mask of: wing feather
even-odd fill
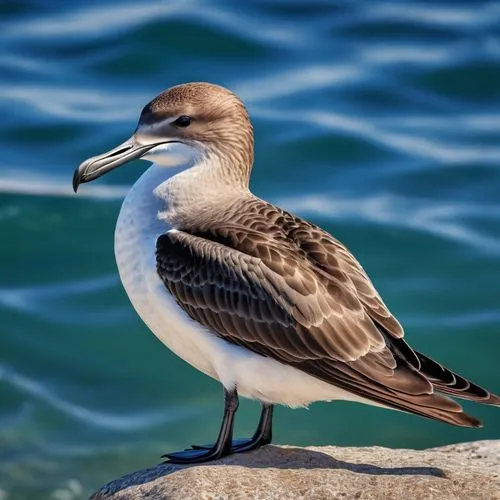
[[[433,382],[439,389],[454,395],[464,394],[463,379],[442,372],[439,365],[413,351],[404,340],[401,326],[388,310],[360,265],[342,245],[322,230],[280,211],[283,232],[279,232],[274,224],[268,234],[259,230],[263,224],[224,222],[190,232],[169,231],[157,240],[157,271],[165,286],[190,316],[227,341],[302,370],[325,381],[380,404],[460,425],[477,426],[480,422],[463,413],[458,404],[446,397],[434,394]],[[474,385],[476,398],[486,399],[482,389]],[[429,373],[418,372],[423,364]],[[259,215],[271,216],[259,208]]]

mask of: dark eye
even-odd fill
[[[182,115],[174,121],[172,123],[177,126],[180,127],[184,127],[182,128],[188,127],[191,123],[191,117],[184,115]]]

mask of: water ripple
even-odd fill
[[[187,0],[160,3],[140,4],[133,3],[117,5],[105,5],[98,7],[81,8],[68,10],[64,12],[23,21],[19,23],[11,23],[3,32],[3,37],[10,39],[15,39],[19,37],[32,37],[37,39],[52,38],[58,39],[62,37],[66,40],[83,37],[101,37],[104,31],[109,34],[115,31],[121,31],[132,28],[138,24],[146,24],[159,16],[163,16],[184,10],[183,5],[188,5],[194,3]]]
[[[491,2],[485,5],[480,5],[480,8],[473,9],[468,5],[461,7],[455,4],[448,6],[438,4],[434,5],[416,2],[408,3],[380,2],[366,9],[366,17],[370,19],[389,20],[393,19],[402,22],[408,22],[435,25],[442,27],[480,29],[497,23],[500,13],[500,6],[495,2]]]
[[[130,437],[110,431],[141,431],[147,453],[159,440],[149,432],[150,426],[191,415],[183,388],[171,387],[169,407],[157,412],[157,393],[152,389],[175,379],[196,391],[206,380],[164,353],[155,361],[119,283],[112,255],[112,230],[120,201],[139,172],[131,168],[83,188],[76,198],[71,189],[71,176],[77,163],[110,147],[133,130],[142,106],[162,89],[183,81],[206,80],[230,87],[245,98],[255,125],[257,162],[253,179],[254,188],[284,207],[342,228],[342,238],[359,240],[383,278],[385,291],[415,330],[432,332],[432,345],[445,349],[451,361],[469,350],[466,333],[469,329],[482,356],[472,365],[494,389],[500,379],[495,367],[498,340],[489,332],[499,328],[498,301],[492,291],[500,280],[500,203],[500,35],[500,1],[461,2],[330,0],[229,1],[175,0],[140,3],[127,0],[76,2],[12,2],[2,5],[0,69],[0,229],[0,313],[4,335],[0,335],[1,385],[9,390],[0,414],[2,430],[9,429],[7,451],[2,454],[2,491],[14,498],[20,481],[32,480],[34,497],[41,498],[78,476],[87,493],[98,469],[109,471],[126,454],[130,471],[142,464],[127,444]],[[116,393],[117,408],[145,405],[146,411],[101,411],[98,401],[113,404],[104,388],[96,384],[90,405],[77,383],[98,368],[104,377],[134,377],[134,384],[145,388],[143,395]],[[390,446],[412,446],[413,420],[398,420],[398,432],[381,434],[378,426],[366,425],[364,439]],[[303,442],[339,438],[329,416],[303,432]],[[462,431],[429,426],[420,447],[463,439]],[[196,428],[179,425],[175,444],[189,442]],[[493,416],[479,438],[492,438],[499,428]],[[340,439],[362,442],[358,430],[345,428]],[[31,475],[23,461],[29,455],[40,465]],[[292,426],[284,426],[283,441],[297,439]],[[425,266],[411,268],[426,246]],[[346,415],[356,421],[364,410],[349,408]],[[39,433],[58,427],[56,440]],[[383,229],[387,241],[368,239]],[[75,439],[75,429],[86,429],[85,439]],[[67,395],[68,377],[75,382],[75,390]],[[60,426],[59,414],[76,425]],[[205,423],[216,429],[215,411]],[[134,363],[119,366],[125,353]],[[23,372],[22,363],[29,363],[30,376]],[[150,335],[150,350],[159,348]],[[107,457],[97,445],[110,448]],[[405,244],[405,258],[397,252]],[[105,184],[119,178],[122,184]]]
[[[52,175],[41,175],[40,172],[32,172],[25,170],[5,169],[2,176],[0,176],[0,193],[40,196],[59,197],[75,197],[71,184],[70,178],[65,179]],[[94,184],[85,187],[79,195],[79,197],[99,199],[102,200],[119,200],[123,199],[129,188],[125,186],[118,186],[98,184]]]
[[[119,286],[119,280],[117,274],[67,283],[52,283],[34,286],[20,287],[0,287],[0,305],[10,309],[53,324],[78,325],[82,327],[86,325],[115,325],[125,323],[131,316],[131,310],[123,306],[103,308],[99,305],[91,305],[87,304],[85,308],[68,304],[68,299],[72,297],[77,298],[82,295],[92,296],[96,294],[115,289]]]
[[[265,41],[270,44],[297,42],[297,34],[291,23],[271,24],[262,19],[254,18],[250,15],[243,16],[239,13],[234,13],[227,9],[221,9],[215,6],[210,6],[205,3],[188,0],[174,0],[167,2],[146,4],[126,3],[118,5],[83,8],[22,22],[22,28],[17,24],[13,23],[5,29],[2,36],[8,39],[15,39],[22,33],[23,37],[50,39],[63,37],[68,40],[84,37],[88,39],[102,37],[104,32],[108,37],[115,32],[130,30],[139,25],[147,25],[162,18],[188,17],[191,22],[198,20],[204,24],[212,24],[225,31],[230,31],[239,36]]]
[[[359,116],[349,116],[338,113],[319,110],[303,109],[292,112],[281,110],[270,111],[259,107],[256,111],[257,115],[268,119],[307,124],[314,124],[332,131],[339,131],[383,146],[392,151],[415,158],[424,158],[443,163],[460,165],[475,162],[497,166],[500,160],[500,146],[494,145],[466,145],[458,139],[454,141],[450,139],[430,137],[425,137],[429,132],[419,129],[420,134],[402,132],[405,120],[400,118],[397,130],[387,127],[391,122],[386,119],[380,120]]]
[[[192,406],[179,406],[163,408],[159,410],[149,410],[130,413],[106,413],[65,400],[52,389],[38,381],[21,374],[0,363],[0,380],[15,388],[23,393],[40,401],[54,409],[75,420],[82,422],[87,425],[110,429],[117,431],[136,431],[150,428],[185,419],[201,413],[200,408]]]
[[[23,107],[27,107],[33,112],[37,112],[47,116],[62,118],[78,122],[126,122],[137,115],[138,110],[131,106],[130,102],[139,102],[142,97],[134,94],[106,92],[101,90],[97,92],[93,89],[80,89],[68,86],[58,88],[54,86],[46,87],[35,85],[15,86],[0,86],[3,97],[17,103]]]
[[[360,68],[351,65],[337,66],[315,65],[317,66],[305,66],[298,69],[288,70],[281,73],[275,73],[268,77],[260,77],[258,86],[256,81],[249,81],[241,83],[235,85],[235,91],[245,99],[250,102],[258,102],[264,100],[270,100],[281,97],[290,96],[302,92],[310,92],[320,88],[330,88],[336,85],[358,80],[362,77],[362,72]]]
[[[500,206],[485,206],[477,205],[473,207],[466,205],[447,203],[440,205],[430,204],[429,200],[395,196],[388,194],[384,194],[362,197],[344,197],[334,194],[330,196],[323,194],[298,195],[292,198],[283,197],[278,200],[280,204],[292,211],[306,214],[321,215],[329,220],[350,219],[421,231],[454,241],[469,246],[486,253],[500,254],[500,237],[483,234],[478,231],[466,226],[463,220],[464,216],[478,215],[500,221]]]

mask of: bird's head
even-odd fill
[[[253,159],[253,130],[246,110],[240,99],[226,88],[207,83],[189,83],[173,87],[163,92],[144,107],[141,113],[137,127],[130,139],[106,153],[86,159],[76,170],[73,179],[73,187],[76,192],[80,184],[89,182],[122,165],[136,159],[150,160],[160,166],[171,167],[196,163],[205,156],[215,156],[221,161],[228,162],[250,172]]]

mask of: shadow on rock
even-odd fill
[[[220,465],[230,465],[251,468],[308,469],[341,469],[355,473],[372,475],[419,476],[445,477],[443,471],[436,467],[423,466],[399,467],[382,467],[371,464],[361,463],[353,463],[336,459],[324,453],[314,450],[308,449],[268,445],[258,450],[240,455],[232,455],[223,459],[203,464],[185,465],[161,464],[129,474],[106,485],[97,492],[91,496],[91,500],[103,500],[108,496],[130,487],[147,483],[181,470],[193,467],[216,467]]]

